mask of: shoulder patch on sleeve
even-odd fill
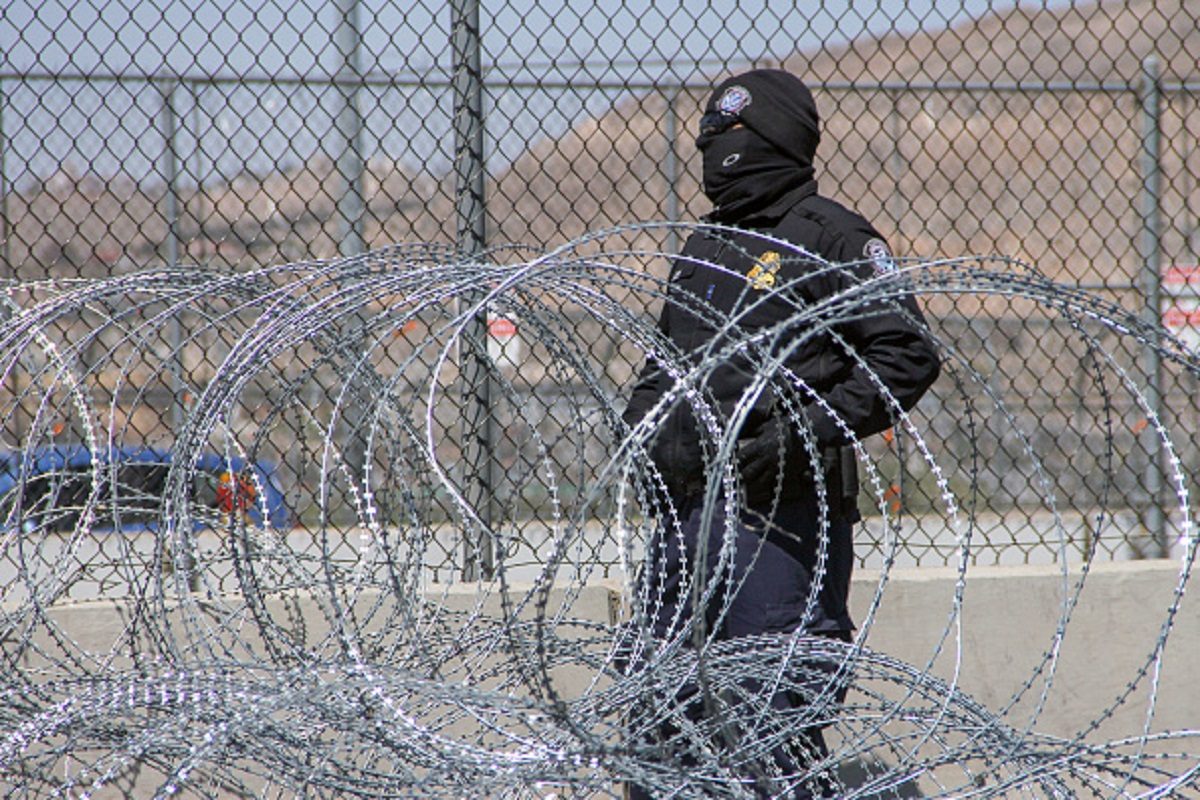
[[[863,256],[870,261],[873,268],[877,274],[884,274],[896,271],[897,266],[887,244],[880,238],[871,238],[866,243],[863,250]]]

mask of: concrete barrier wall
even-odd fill
[[[1139,735],[1148,721],[1151,685],[1157,681],[1157,695],[1150,730],[1200,729],[1200,695],[1195,682],[1200,659],[1200,601],[1193,595],[1182,598],[1158,667],[1150,664],[1180,582],[1181,563],[1162,561],[1094,564],[1079,589],[1080,573],[1076,566],[1068,576],[1053,566],[971,567],[962,588],[961,614],[951,620],[958,577],[956,570],[922,568],[893,570],[883,590],[879,610],[864,633],[867,646],[919,666],[933,661],[932,672],[947,680],[959,673],[961,687],[994,712],[1004,707],[1040,667],[1042,671],[1005,719],[1020,728],[1032,722],[1037,730],[1058,736],[1079,733],[1107,708],[1118,707],[1090,739]],[[863,572],[853,581],[852,602],[856,620],[866,626],[868,608],[880,585],[880,572]],[[1053,681],[1042,711],[1034,715],[1048,678]],[[1117,701],[1146,668],[1151,670],[1122,702]],[[1067,609],[1065,600],[1076,597],[1076,607]],[[939,653],[937,642],[950,627]],[[1060,640],[1055,633],[1066,622]]]
[[[961,588],[961,605],[956,613],[957,571],[949,569],[913,568],[881,572],[861,570],[853,582],[852,605],[864,644],[872,649],[921,667],[928,664],[935,674],[958,685],[992,711],[1008,708],[1004,721],[1018,729],[1030,726],[1043,733],[1071,736],[1086,729],[1094,719],[1111,709],[1102,724],[1087,739],[1098,741],[1139,735],[1148,724],[1151,731],[1200,729],[1200,691],[1195,690],[1195,671],[1200,662],[1200,610],[1194,597],[1184,599],[1175,615],[1161,663],[1153,658],[1179,583],[1180,566],[1177,562],[1147,561],[1093,566],[1079,591],[1080,574],[1045,566],[971,568]],[[82,649],[102,653],[129,634],[129,609],[119,601],[91,601],[55,606],[49,613],[55,624]],[[578,594],[553,592],[547,607],[581,619],[610,625],[621,613],[621,584],[597,581]],[[448,586],[431,599],[448,610],[490,616],[500,615],[499,596],[480,596],[477,586]],[[559,676],[564,695],[581,692],[598,675],[585,670]],[[309,621],[307,630],[319,640],[324,614],[315,607],[298,609]],[[1149,717],[1151,686],[1158,687],[1154,715]],[[363,596],[359,602],[370,607],[377,599]],[[873,614],[868,611],[877,596],[880,604]]]

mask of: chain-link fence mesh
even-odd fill
[[[4,277],[23,280],[103,276],[193,263],[219,272],[360,253],[394,242],[426,241],[469,257],[509,243],[548,248],[598,229],[639,220],[694,220],[707,211],[692,141],[703,101],[717,80],[745,66],[782,65],[812,85],[825,126],[817,168],[822,189],[871,218],[899,256],[931,258],[990,252],[1021,259],[1057,280],[1087,287],[1190,338],[1200,332],[1200,188],[1198,182],[1200,11],[1190,2],[1000,4],[933,0],[863,10],[861,4],[615,4],[407,3],[359,0],[261,5],[228,0],[163,4],[128,0],[97,4],[15,2],[0,12],[0,186]],[[925,305],[938,334],[957,343],[1044,449],[1058,492],[1086,515],[1092,475],[1111,475],[1102,504],[1127,510],[1118,537],[1100,545],[1106,558],[1158,555],[1170,550],[1158,442],[1136,403],[1120,407],[1092,380],[1070,329],[1016,299],[941,296]],[[565,474],[597,464],[608,442],[554,432],[596,399],[497,311],[473,340],[507,358],[509,396],[490,396],[486,379],[435,414],[447,462],[461,462],[514,542],[509,558],[538,562],[552,526],[528,450],[547,442]],[[113,409],[121,444],[169,453],[192,404],[236,340],[237,303],[223,297],[150,325],[169,298],[131,309],[111,297],[50,327],[100,407]],[[354,497],[328,498],[317,478],[326,428],[372,384],[344,380],[345,354],[298,349],[270,381],[243,390],[239,415],[226,423],[263,438],[299,554],[353,549]],[[1059,551],[1039,538],[1040,489],[1001,425],[965,430],[952,388],[937,387],[921,407],[934,443],[949,452],[968,434],[988,453],[970,488],[981,529],[996,531],[973,554],[984,562],[1047,561]],[[32,348],[26,365],[3,376],[3,450],[70,448],[87,440],[69,396],[45,400],[35,389],[47,373],[44,350]],[[917,564],[946,564],[955,551],[928,512],[938,489],[897,433],[872,440],[894,509],[906,516],[904,557]],[[455,386],[458,367],[440,374],[413,346],[442,321],[415,317],[387,347],[372,346],[370,376],[419,395],[431,380]],[[1148,383],[1159,414],[1180,429],[1200,429],[1196,379],[1162,367],[1152,353],[1119,348],[1116,361]],[[553,309],[603,368],[609,400],[620,406],[642,355],[604,326],[566,307]],[[103,563],[127,545],[98,534],[79,554],[104,588]],[[447,581],[473,569],[461,543],[449,539],[432,564]],[[1100,407],[1111,424],[1103,447],[1073,424]],[[227,463],[214,462],[210,491],[215,513],[235,480]],[[646,248],[675,250],[679,237],[666,227],[641,232]],[[29,441],[31,425],[57,412],[51,441]],[[544,423],[535,432],[511,409],[537,403]],[[859,555],[867,564],[880,553],[868,519]],[[62,476],[45,482],[56,506],[71,506]],[[451,517],[441,498],[429,498],[428,520]],[[1195,443],[1179,454],[1194,475],[1200,462]],[[336,542],[310,534],[333,525],[346,535]],[[117,364],[129,380],[108,381],[102,364]],[[281,406],[288,375],[304,386]],[[350,314],[345,331],[366,324]],[[1090,548],[1085,524],[1077,548]]]

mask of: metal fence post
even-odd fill
[[[193,207],[187,211],[194,220],[196,227],[197,244],[195,258],[202,263],[206,262],[210,251],[210,244],[206,229],[210,212],[207,206],[208,191],[205,187],[206,166],[204,162],[203,134],[204,128],[201,117],[205,87],[193,79],[189,84],[189,95],[192,106],[192,123],[194,135],[194,156],[195,194]]]
[[[902,179],[904,171],[904,160],[900,144],[901,133],[900,124],[901,119],[899,105],[902,99],[900,91],[886,93],[891,100],[891,109],[889,113],[889,131],[892,146],[889,161],[890,181],[889,212],[898,234],[901,230],[901,221],[904,215],[906,206],[903,196]]]
[[[176,145],[177,121],[173,98],[180,81],[176,79],[159,85],[162,96],[162,118],[165,162],[164,167],[167,230],[164,245],[164,259],[169,269],[179,265],[179,169]],[[186,387],[182,375],[182,331],[178,314],[173,314],[170,326],[170,353],[167,363],[171,378],[171,409],[172,431],[176,436],[183,430],[185,411],[183,403]],[[185,569],[189,591],[196,591],[200,588],[194,544],[189,527],[182,524],[176,531],[181,551],[174,559],[175,567]]]
[[[481,311],[465,328],[459,351],[464,410],[461,432],[463,488],[469,506],[478,517],[478,529],[467,520],[464,528],[462,580],[490,579],[494,573],[495,555],[492,539],[495,503],[493,473],[494,449],[490,372],[487,361],[487,311]],[[477,259],[483,254],[486,240],[484,186],[484,135],[482,98],[481,37],[478,0],[453,0],[451,7],[455,149],[454,154],[457,251],[461,259]],[[479,298],[466,298],[462,307],[469,308]]]
[[[891,108],[889,114],[889,132],[892,146],[888,164],[890,176],[889,212],[896,230],[899,234],[904,210],[901,182],[904,169],[903,157],[900,147],[900,118],[899,105],[901,97],[899,92],[889,92],[885,95],[891,100]],[[897,519],[901,519],[908,502],[908,489],[906,477],[906,457],[903,426],[897,423],[892,426],[897,456],[897,478],[896,487],[898,504]]]
[[[8,208],[9,190],[7,178],[7,160],[8,142],[5,134],[4,123],[4,106],[6,102],[3,81],[0,79],[0,257],[3,261],[4,273],[3,278],[16,278],[16,271],[11,262],[10,245],[10,239],[11,235]]]
[[[678,131],[677,106],[679,86],[674,84],[666,91],[666,147],[664,168],[666,179],[666,214],[669,222],[677,223],[680,219],[678,188],[679,168],[677,149]],[[673,254],[679,251],[678,231],[672,226],[668,231],[666,246],[667,252]]]
[[[180,211],[179,196],[179,162],[176,145],[176,139],[178,123],[173,101],[176,88],[181,84],[177,80],[162,87],[163,117],[165,192],[167,231],[164,259],[168,267],[172,269],[179,265],[179,247],[180,243],[179,224]],[[178,317],[172,317],[170,345],[172,349],[169,365],[172,379],[173,400],[171,408],[173,430],[181,432],[184,419],[183,397],[185,390],[182,374],[181,356],[182,334]]]
[[[1180,114],[1184,121],[1184,133],[1182,137],[1181,154],[1180,158],[1181,168],[1183,206],[1182,210],[1184,218],[1182,234],[1184,250],[1194,259],[1196,255],[1196,234],[1198,229],[1196,223],[1196,217],[1192,208],[1193,182],[1193,176],[1189,168],[1192,158],[1191,140],[1187,134],[1186,127],[1187,111]]]
[[[333,80],[339,103],[335,121],[336,141],[335,171],[338,182],[336,191],[337,247],[339,255],[345,258],[359,255],[366,250],[363,121],[357,100],[364,81],[360,58],[359,0],[335,0],[334,8],[338,18],[333,37],[333,43],[338,61]],[[367,385],[358,374],[363,365],[358,365],[351,375],[344,406],[341,410],[343,438],[341,450],[343,459],[351,474],[360,477],[364,484],[363,490],[368,491],[366,469],[368,444],[363,410],[369,406]],[[342,321],[345,330],[366,325],[366,316],[357,311]]]
[[[9,187],[7,179],[7,163],[8,143],[4,126],[4,109],[6,98],[3,82],[0,79],[0,259],[3,263],[3,280],[17,279],[17,271],[11,260],[10,240],[11,236],[10,220],[8,208],[9,200]],[[10,391],[15,400],[10,419],[12,423],[13,445],[18,446],[23,441],[25,426],[23,408],[20,399],[20,380],[16,369],[4,381],[6,390]],[[7,303],[0,306],[0,319],[8,319],[11,312],[10,307]]]
[[[357,255],[365,251],[364,198],[363,120],[357,102],[362,76],[360,56],[359,6],[357,0],[336,0],[335,9],[339,17],[333,39],[335,47],[342,59],[334,80],[341,98],[336,120],[337,140],[336,171],[342,183],[336,203],[340,232],[337,251],[344,257]]]
[[[1140,96],[1142,125],[1141,169],[1143,180],[1141,196],[1142,230],[1140,240],[1140,253],[1143,264],[1142,279],[1146,299],[1145,316],[1147,323],[1158,327],[1161,316],[1161,266],[1162,244],[1160,214],[1161,182],[1161,91],[1158,59],[1150,55],[1143,62]],[[1148,461],[1145,479],[1149,502],[1145,520],[1153,545],[1153,556],[1161,558],[1168,555],[1166,520],[1161,504],[1164,481],[1163,453],[1156,426],[1147,425],[1143,434]],[[1147,349],[1145,366],[1147,379],[1146,399],[1151,413],[1160,418],[1162,414],[1162,369],[1161,356],[1155,340]]]

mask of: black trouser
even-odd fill
[[[732,639],[763,634],[791,634],[796,631],[850,641],[852,626],[845,607],[852,563],[851,523],[838,519],[829,523],[824,576],[813,604],[809,603],[821,536],[815,502],[807,498],[782,504],[769,523],[750,513],[734,527],[732,560],[718,571],[727,526],[719,508],[715,509],[711,525],[702,530],[703,505],[697,498],[679,504],[679,528],[664,530],[650,542],[641,583],[641,598],[656,640],[662,642],[675,635],[693,620],[693,580],[715,586],[714,595],[704,608],[704,628],[708,639]],[[828,753],[818,724],[790,731],[791,744],[775,748],[761,764],[745,763],[742,779],[763,797],[812,798],[813,788],[792,785],[810,764]],[[790,677],[810,684],[807,691],[780,690],[768,697],[777,722],[803,706],[804,698],[819,694],[838,664],[797,664]],[[694,683],[680,686],[671,701],[684,719],[701,722],[708,712],[702,693]],[[669,744],[679,742],[679,725],[660,721],[649,738],[664,746],[664,755],[685,768],[696,760]],[[749,677],[739,683],[742,696],[762,698],[761,682]],[[755,731],[743,729],[721,732],[724,737],[752,737]],[[645,788],[634,786],[629,796],[638,800],[654,796]],[[771,772],[793,777],[773,780],[766,776]],[[699,557],[703,550],[703,570]]]

